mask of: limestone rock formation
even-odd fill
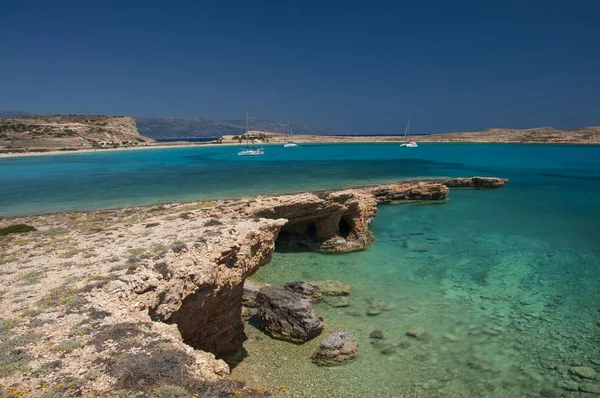
[[[334,366],[341,365],[356,358],[358,351],[358,344],[352,333],[348,331],[336,331],[325,338],[321,343],[318,350],[312,355],[312,362],[320,366]]]
[[[7,320],[28,307],[35,308],[48,301],[51,305],[41,308],[45,319],[57,319],[56,328],[42,322],[27,322],[32,334],[44,333],[49,337],[30,342],[34,353],[45,353],[35,359],[38,367],[60,359],[75,377],[81,369],[106,372],[109,377],[86,380],[82,387],[83,395],[109,395],[121,373],[111,373],[110,360],[151,359],[150,365],[155,364],[154,349],[164,351],[166,343],[172,355],[185,360],[179,364],[202,380],[216,380],[229,372],[228,365],[214,357],[239,349],[245,338],[241,316],[245,280],[270,261],[276,241],[304,243],[317,250],[345,251],[363,248],[372,238],[367,228],[376,212],[376,205],[398,194],[408,200],[419,198],[443,198],[447,191],[443,182],[410,181],[384,186],[302,194],[190,203],[170,204],[143,207],[45,215],[0,220],[0,228],[15,224],[33,225],[38,230],[4,240],[4,248],[14,252],[27,253],[27,261],[43,271],[42,281],[17,300],[4,300],[5,304],[0,310],[0,317]],[[285,299],[275,301],[284,318],[273,316],[273,322],[285,335],[300,341],[316,336],[323,328],[323,321],[315,315],[307,299],[281,287],[265,287],[260,290],[277,289],[286,297],[297,296],[288,304]],[[5,256],[0,282],[6,290],[5,297],[18,296],[24,287],[12,279],[23,272],[22,256]],[[85,353],[47,351],[48,341],[64,341],[72,337],[70,333],[81,325],[94,325],[81,339],[86,343]],[[328,299],[338,298],[344,306],[351,287],[342,282],[315,283]],[[9,376],[9,384],[35,388],[43,382],[41,374],[19,372]],[[353,317],[365,316],[363,311],[346,311],[346,315]],[[351,356],[353,351],[351,343],[341,354]],[[65,267],[66,257],[72,263],[86,266]],[[138,356],[120,355],[134,348]],[[147,384],[142,391],[149,394],[153,386]],[[397,347],[408,348],[411,343],[404,341]],[[427,336],[414,330],[413,337]],[[334,350],[335,344],[326,344],[325,348]],[[56,305],[57,298],[68,304]],[[136,381],[134,394],[141,390]],[[467,179],[460,184],[472,185]],[[48,255],[49,246],[55,251]]]
[[[320,291],[319,287],[313,284],[308,283],[299,281],[300,282],[292,282],[286,283],[283,287],[286,289],[301,295],[312,303],[318,302],[323,298],[323,294]]]
[[[168,253],[164,260],[170,271],[170,278],[162,283],[146,296],[147,306],[153,319],[177,324],[184,341],[195,348],[201,349],[217,355],[235,351],[245,339],[241,317],[241,308],[244,281],[260,267],[270,261],[278,230],[284,224],[283,220],[237,220],[235,228],[230,227],[229,234],[216,238],[216,240],[181,253]]]
[[[323,319],[317,316],[311,303],[305,298],[302,295],[278,286],[270,286],[260,290],[257,296],[258,312],[262,329],[272,336],[283,340],[302,343],[309,340],[320,334],[324,327]]]
[[[448,187],[453,188],[457,187],[482,188],[494,188],[504,186],[508,181],[508,179],[492,177],[472,177],[468,178],[455,178],[443,180],[439,182]]]

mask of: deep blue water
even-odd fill
[[[422,144],[416,149],[401,148],[396,144],[329,144],[296,147],[266,146],[265,157],[238,157],[234,146],[197,147],[86,153],[0,159],[0,215],[7,216],[186,200],[195,200],[351,186],[425,176],[496,176],[510,178],[508,186],[493,190],[451,190],[450,199],[442,204],[408,204],[381,206],[371,227],[376,241],[364,251],[340,255],[276,251],[270,264],[260,269],[253,279],[276,284],[294,280],[336,279],[352,285],[351,306],[338,309],[322,301],[315,308],[325,319],[326,333],[340,329],[352,330],[360,345],[359,357],[350,365],[334,369],[317,368],[309,359],[322,337],[300,346],[266,338],[251,324],[246,325],[248,356],[233,371],[233,376],[274,391],[284,384],[292,396],[322,397],[402,396],[481,397],[585,395],[563,389],[564,383],[576,383],[576,388],[593,389],[597,381],[582,380],[569,374],[574,364],[600,370],[600,147],[577,146],[464,144]],[[432,338],[420,342],[405,335],[411,327],[424,327]],[[386,302],[389,309],[374,317],[365,315],[373,300]],[[373,345],[368,333],[375,329],[383,331],[386,339]]]

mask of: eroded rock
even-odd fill
[[[273,337],[292,342],[305,342],[315,337],[320,334],[324,327],[323,319],[316,314],[311,303],[305,298],[299,294],[278,286],[272,286],[261,289],[257,295],[258,314],[260,319],[261,327],[264,331]]]
[[[348,331],[338,331],[329,335],[322,341],[318,350],[312,355],[312,361],[319,366],[338,366],[354,359],[358,352],[358,344],[352,333]]]

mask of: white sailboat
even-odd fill
[[[245,149],[238,152],[237,155],[240,156],[259,156],[264,155],[264,148],[260,147],[253,147],[248,144],[247,137],[246,140],[247,143]],[[248,132],[248,111],[246,114],[246,123],[245,134],[249,133]]]
[[[288,124],[287,122],[288,127],[289,141],[283,145],[285,146],[283,147],[295,147],[299,146],[293,141],[293,131],[292,131],[288,118]]]
[[[408,135],[409,135],[409,131],[410,119],[408,119],[408,122],[406,127],[404,136],[403,141],[400,145],[402,147],[413,148],[418,147],[417,143],[414,141],[407,141]]]

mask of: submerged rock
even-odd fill
[[[318,286],[322,294],[328,296],[342,296],[349,295],[351,290],[351,286],[337,280],[326,280],[324,281],[313,282],[313,284]]]
[[[398,348],[399,347],[403,349],[408,349],[410,346],[410,342],[406,341],[402,341],[398,344]]]
[[[388,347],[381,350],[380,353],[384,355],[390,355],[396,352],[396,349],[393,347]]]
[[[600,384],[592,383],[583,383],[579,385],[579,389],[584,392],[586,392],[594,394],[600,394]]]
[[[370,304],[370,306],[367,311],[367,315],[372,316],[378,315],[383,311],[387,311],[389,308],[389,303],[377,300],[369,300]]]
[[[369,337],[373,339],[384,339],[384,335],[382,331],[380,330],[374,330],[370,333]]]
[[[446,341],[453,342],[458,342],[460,341],[459,337],[454,334],[450,333],[445,333],[443,336]]]
[[[369,343],[373,346],[372,347],[378,350],[384,349],[385,348],[390,347],[390,344],[382,340],[378,339],[374,339]]]
[[[406,334],[407,336],[415,338],[422,341],[427,341],[431,339],[431,335],[429,334],[427,330],[421,327],[413,327],[408,330]]]
[[[570,368],[569,373],[576,375],[580,377],[590,379],[594,379],[596,376],[596,371],[593,369],[588,367],[582,366],[575,366],[575,367]]]
[[[344,296],[333,296],[335,297],[330,297],[325,299],[324,301],[329,305],[335,308],[346,307],[350,306],[352,304],[351,303],[350,299]]]
[[[565,380],[567,381],[562,381],[558,382],[556,386],[559,388],[569,391],[578,391],[579,389],[579,385],[577,382],[570,380]]]
[[[318,350],[312,355],[312,361],[319,366],[335,366],[343,364],[354,359],[358,352],[358,344],[352,333],[348,331],[338,331],[329,335],[322,341]]]
[[[311,303],[301,295],[278,286],[269,286],[260,290],[257,295],[258,314],[260,319],[261,328],[267,333],[274,337],[284,340],[295,342],[305,342],[315,337],[320,334],[324,327],[323,319],[316,314]]]
[[[246,307],[253,308],[257,307],[256,297],[260,289],[264,287],[271,286],[266,283],[254,282],[247,279],[244,283],[243,288],[242,305]]]
[[[292,282],[286,283],[283,287],[287,290],[297,293],[301,295],[312,303],[319,302],[323,298],[323,294],[320,291],[319,287],[315,285],[305,282],[299,281],[297,282]]]

